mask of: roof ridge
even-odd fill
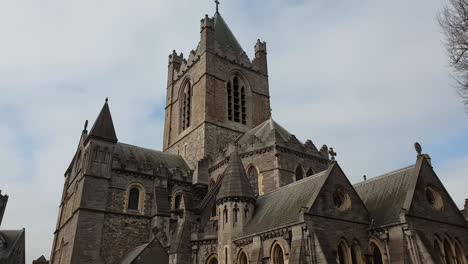
[[[152,149],[131,144],[120,142],[118,142],[117,145],[122,144],[120,145],[125,145],[131,147],[139,148],[140,149],[152,151],[156,152],[170,156],[182,157],[180,155],[176,155],[176,154],[169,153],[159,150]]]
[[[410,169],[410,168],[414,169],[416,165],[414,164],[412,165],[411,165],[398,169],[385,173],[375,177],[369,178],[371,179],[366,180],[353,184],[353,186],[359,186],[363,184],[373,182],[381,179],[395,174],[404,170]]]
[[[258,199],[263,199],[263,198],[281,190],[283,190],[294,186],[306,181],[314,179],[320,177],[318,176],[322,176],[327,173],[328,167],[327,169],[320,172],[306,177],[302,179],[286,185],[278,188],[268,193],[258,197]]]

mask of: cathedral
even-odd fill
[[[352,185],[335,158],[333,148],[315,145],[312,140],[301,141],[276,121],[271,115],[266,42],[257,40],[253,59],[248,57],[221,14],[217,7],[213,18],[207,15],[200,21],[200,41],[187,57],[174,51],[169,57],[163,147],[162,151],[126,144],[117,139],[107,98],[89,133],[86,123],[80,136],[77,149],[64,175],[64,186],[51,254],[51,264],[150,264],[282,264],[329,263],[352,264],[417,263],[466,264],[468,252],[468,223],[436,174],[428,154],[423,154],[420,144],[415,144],[416,156],[412,165],[375,177],[370,177]]]

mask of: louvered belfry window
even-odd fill
[[[181,108],[182,114],[182,130],[184,130],[190,126],[191,121],[191,117],[192,97],[192,87],[189,81],[185,86],[182,96],[182,110]]]
[[[234,76],[231,80],[228,81],[227,86],[227,99],[228,119],[237,123],[246,124],[246,89],[244,84],[238,76]]]

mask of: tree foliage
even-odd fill
[[[462,97],[468,110],[468,0],[449,0],[449,2],[442,12],[439,17],[439,22],[446,36],[445,43],[449,58],[450,66],[455,70],[455,78],[458,84],[457,90]]]

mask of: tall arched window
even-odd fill
[[[128,199],[128,205],[127,209],[130,210],[139,210],[139,206],[140,200],[139,202],[140,196],[140,191],[138,188],[134,187],[130,189]]]
[[[351,256],[352,264],[362,264],[363,262],[362,252],[360,246],[357,241],[355,241],[352,246],[351,251]]]
[[[372,244],[371,246],[372,258],[372,264],[383,264],[383,259],[382,254],[379,248],[376,244]]]
[[[223,212],[223,216],[225,224],[226,223],[228,223],[228,213],[227,208],[225,205]]]
[[[442,248],[438,240],[435,240],[434,243],[434,251],[436,259],[436,263],[443,263],[443,253]]]
[[[454,256],[450,242],[446,239],[444,241],[444,246],[445,260],[446,264],[455,264],[454,260]]]
[[[182,115],[182,130],[184,130],[190,126],[191,121],[191,117],[192,97],[192,87],[190,82],[187,82],[187,83],[184,88],[182,96],[182,105],[181,109]]]
[[[235,75],[232,79],[228,81],[227,86],[227,99],[228,119],[237,123],[246,124],[246,90],[245,85],[239,77]]]
[[[273,246],[272,255],[272,263],[275,264],[284,264],[284,254],[283,250],[279,244],[277,243]]]
[[[238,264],[248,264],[248,261],[246,253],[244,251],[240,251],[242,252],[239,255]]]
[[[257,168],[253,165],[249,166],[247,173],[251,187],[255,195],[258,196],[259,194],[258,172]]]
[[[341,241],[338,246],[338,252],[337,250],[338,256],[337,255],[338,263],[341,264],[350,264],[349,261],[349,256],[348,251],[349,253],[349,248],[347,244],[343,241]]]
[[[295,171],[295,180],[298,181],[304,178],[304,172],[301,166],[298,166]]]
[[[457,262],[459,264],[465,264],[465,257],[463,253],[463,250],[459,243],[457,242],[455,245],[456,256]]]
[[[180,209],[181,205],[182,195],[181,196],[180,194],[176,196],[174,202],[174,209]]]
[[[307,172],[306,175],[308,177],[314,174],[313,170],[312,169],[311,167]]]
[[[237,203],[236,205],[235,203],[233,211],[234,217],[234,223],[237,223],[238,222],[239,210]]]

